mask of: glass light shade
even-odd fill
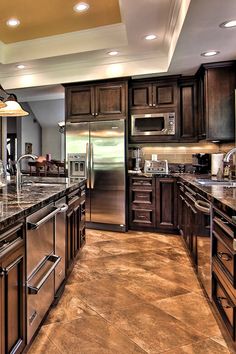
[[[0,109],[6,107],[6,104],[2,101],[0,99]]]
[[[23,110],[19,103],[15,101],[6,101],[6,107],[4,107],[0,109],[0,116],[15,116],[13,117],[20,116],[25,116],[29,115],[29,113]]]

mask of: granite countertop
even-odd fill
[[[191,174],[174,174],[177,176],[183,180],[183,181],[188,183],[192,185],[204,193],[208,200],[214,203],[220,202],[223,205],[227,207],[232,209],[235,213],[236,216],[236,188],[228,187],[224,187],[219,185],[209,186],[200,185],[196,180],[198,178],[204,178],[204,176],[205,175],[198,175],[198,176]],[[205,176],[205,177],[210,178],[210,176]]]
[[[52,178],[53,177],[31,177],[29,178],[34,184],[27,184],[27,180],[23,179],[26,184],[22,185],[21,191],[17,193],[15,181],[7,181],[6,187],[0,187],[0,230],[13,224],[19,219],[27,216],[46,205],[60,198],[73,191],[84,183],[86,179],[84,178],[71,180],[71,179],[59,177]],[[37,185],[38,182],[44,185]]]

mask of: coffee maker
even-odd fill
[[[201,174],[206,174],[210,172],[211,168],[211,155],[206,153],[198,153],[192,155],[192,164],[196,169],[196,173]]]
[[[132,156],[132,170],[137,172],[141,172],[142,153],[142,149],[139,147],[137,147],[132,149],[132,153],[131,158]]]

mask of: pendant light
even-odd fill
[[[5,117],[12,117],[10,116],[16,117],[27,116],[29,113],[25,111],[17,101],[17,99],[16,95],[7,93],[0,85],[0,99],[3,105],[0,104],[0,116]]]

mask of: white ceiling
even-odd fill
[[[236,19],[236,0],[120,0],[122,23],[104,27],[62,35],[15,43],[6,46],[0,43],[0,82],[5,89],[27,87],[31,89],[23,91],[14,90],[22,101],[29,101],[36,100],[37,95],[40,100],[46,99],[47,95],[51,99],[63,97],[63,89],[58,83],[92,80],[122,76],[143,76],[173,74],[194,74],[201,63],[236,59],[236,28],[228,29],[219,28],[219,24],[227,20]],[[210,49],[215,49],[221,51],[217,57],[205,58],[199,54]],[[144,40],[144,36],[149,33],[156,33],[159,37],[151,43]],[[115,57],[108,56],[107,52],[112,49],[119,49],[119,55]],[[15,67],[18,62],[26,64],[26,69],[20,71]],[[38,90],[36,86],[50,85],[45,91],[41,86]]]

